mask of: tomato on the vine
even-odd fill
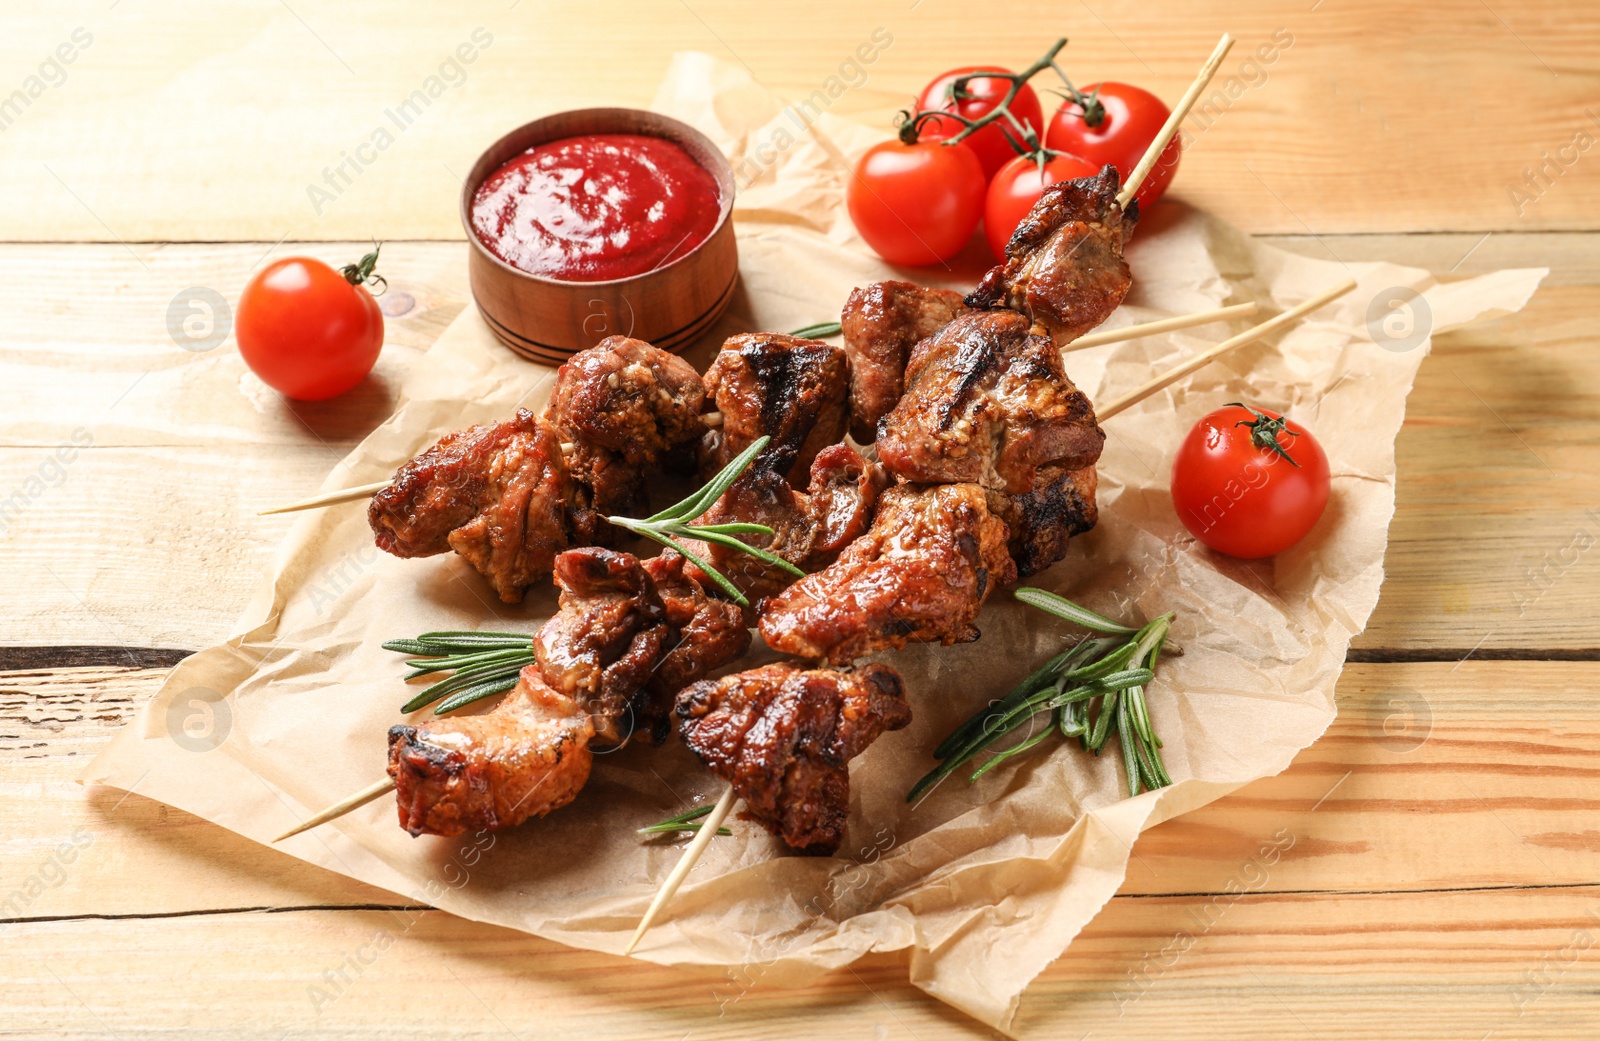
[[[917,100],[917,110],[952,112],[969,120],[976,120],[993,111],[1004,100],[1012,85],[1008,79],[980,76],[969,81],[964,92],[969,96],[958,100],[950,99],[948,92],[954,81],[961,77],[986,72],[1009,74],[1010,70],[995,66],[971,66],[951,70],[937,77],[924,88]],[[1002,118],[972,134],[961,142],[969,146],[980,161],[985,178],[992,178],[998,170],[1018,153],[1005,135],[1008,130],[1016,136],[1016,128]],[[1038,96],[1025,82],[1009,106],[1010,113],[1038,135],[1044,132],[1043,111]],[[955,119],[930,117],[919,126],[918,133],[923,141],[952,139],[966,127]]]
[[[1175,509],[1184,526],[1205,545],[1235,557],[1253,559],[1274,555],[1292,546],[1310,532],[1324,511],[1329,496],[1330,478],[1327,456],[1315,438],[1302,426],[1277,414],[1232,403],[1203,417],[1189,433],[1177,453],[1170,485]]]
[[[1098,175],[1100,168],[1073,155],[1055,155],[1046,160],[1042,169],[1035,157],[1019,155],[1003,166],[989,183],[984,204],[984,224],[987,241],[997,260],[1005,261],[1004,249],[1022,219],[1039,199],[1046,187],[1061,181]]]
[[[868,149],[856,166],[847,189],[847,208],[856,228],[875,251],[891,263],[915,266],[939,263],[958,253],[970,240],[983,214],[985,182],[978,158],[963,143],[945,144],[924,140],[909,144],[894,138]]]
[[[1170,110],[1157,96],[1137,86],[1115,81],[1088,86],[1078,92],[1087,105],[1068,99],[1053,116],[1045,132],[1044,147],[1077,155],[1099,166],[1114,165],[1122,181],[1126,180],[1169,118]],[[1176,135],[1166,145],[1135,196],[1141,207],[1146,209],[1160,198],[1175,174],[1181,155],[1181,146]]]
[[[283,258],[267,266],[248,283],[238,302],[235,333],[240,352],[246,363],[262,380],[289,398],[312,401],[333,397],[354,387],[370,372],[381,351],[384,334],[383,316],[375,297],[362,284],[382,284],[382,277],[373,273],[380,250],[376,250],[338,271],[318,260],[302,257]]]

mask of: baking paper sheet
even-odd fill
[[[734,984],[797,982],[873,951],[909,949],[913,982],[987,1024],[1007,1028],[1024,985],[1056,958],[1117,890],[1139,832],[1282,769],[1333,720],[1335,685],[1349,644],[1376,604],[1394,495],[1394,439],[1431,334],[1522,307],[1545,272],[1517,269],[1444,285],[1417,268],[1308,259],[1264,246],[1209,216],[1169,202],[1145,217],[1128,252],[1136,287],[1109,327],[1250,300],[1281,311],[1352,275],[1360,287],[1275,341],[1245,348],[1107,422],[1097,530],[1074,542],[1069,558],[1032,581],[1130,623],[1175,610],[1172,636],[1186,652],[1164,662],[1147,695],[1174,786],[1128,799],[1118,754],[1093,758],[1064,742],[969,784],[953,777],[914,807],[902,799],[947,731],[1063,645],[1065,626],[1000,594],[983,611],[981,641],[957,647],[915,647],[887,657],[903,674],[916,714],[911,727],[885,736],[853,765],[849,835],[835,859],[798,858],[749,823],[716,840],[636,955],[663,964],[725,965]],[[532,630],[554,607],[553,587],[510,609],[456,556],[400,561],[375,550],[361,503],[301,514],[231,640],[190,657],[86,772],[85,780],[139,791],[262,842],[384,775],[386,733],[408,695],[399,656],[379,648],[383,640],[446,627]],[[306,860],[463,916],[618,954],[684,842],[642,841],[633,830],[716,796],[721,786],[676,742],[598,757],[591,782],[571,807],[493,837],[410,838],[388,797],[278,847]],[[717,332],[689,355],[702,369],[723,337],[741,331],[790,329],[835,317],[852,287],[891,275],[967,289],[985,264],[977,244],[946,271],[893,271],[868,251],[844,216],[843,186],[850,159],[886,134],[824,115],[809,122],[735,68],[703,54],[677,55],[654,107],[701,127],[733,157],[743,187],[735,210],[743,285]],[[1308,539],[1272,561],[1240,562],[1206,551],[1177,522],[1166,486],[1174,450],[1200,415],[1232,399],[1288,412],[1318,434],[1332,463],[1332,501]],[[469,307],[407,376],[398,410],[329,475],[325,490],[379,480],[446,431],[543,404],[553,372],[510,354]],[[1106,400],[1245,326],[1241,321],[1071,354],[1067,370],[1093,400]]]

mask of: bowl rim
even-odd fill
[[[483,259],[510,275],[551,287],[615,287],[628,285],[669,272],[693,258],[720,234],[731,221],[736,188],[731,163],[711,139],[696,128],[673,117],[645,109],[622,106],[599,106],[553,112],[504,133],[480,153],[462,184],[459,215],[471,249]],[[473,199],[485,179],[511,158],[503,159],[479,173],[488,158],[502,149],[510,140],[556,119],[588,116],[600,122],[616,119],[625,114],[630,117],[642,115],[666,125],[716,159],[715,167],[709,166],[691,151],[690,158],[712,175],[719,188],[721,206],[717,222],[704,238],[681,256],[668,263],[634,275],[604,280],[578,280],[554,278],[529,272],[506,262],[487,247],[472,226],[471,214]],[[590,130],[587,134],[630,133],[663,138],[681,146],[683,142],[663,134],[619,127],[615,130]]]

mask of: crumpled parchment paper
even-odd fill
[[[876,950],[910,949],[911,979],[926,991],[993,1026],[1007,1027],[1025,984],[1056,958],[1117,890],[1139,832],[1286,767],[1334,718],[1334,689],[1350,639],[1362,629],[1378,597],[1395,488],[1394,439],[1430,334],[1523,307],[1545,272],[1520,269],[1442,285],[1422,269],[1310,259],[1267,247],[1203,214],[1169,202],[1145,216],[1128,253],[1136,287],[1109,327],[1254,299],[1268,316],[1352,275],[1360,287],[1274,341],[1244,348],[1111,420],[1100,470],[1100,523],[1064,561],[1034,580],[1126,622],[1177,611],[1172,636],[1186,652],[1163,663],[1148,697],[1174,786],[1128,799],[1118,755],[1094,758],[1063,742],[971,784],[952,777],[915,807],[903,800],[940,736],[1063,644],[1065,626],[1000,594],[984,609],[980,642],[948,648],[923,646],[885,657],[903,672],[916,714],[911,727],[885,736],[853,765],[850,834],[835,859],[793,857],[761,829],[746,823],[713,844],[637,954],[656,963],[727,965],[731,979],[794,982]],[[361,503],[301,514],[231,640],[190,657],[86,771],[84,780],[137,790],[262,842],[384,775],[386,732],[408,694],[399,657],[378,647],[382,640],[440,628],[532,629],[554,608],[553,588],[508,609],[458,557],[398,561],[375,550]],[[575,805],[497,836],[410,839],[398,826],[388,797],[278,847],[306,860],[463,916],[618,954],[684,843],[642,840],[633,831],[721,791],[678,743],[601,756]],[[863,246],[843,210],[848,161],[884,134],[824,114],[808,123],[737,68],[700,54],[677,55],[654,107],[700,126],[734,158],[742,189],[736,208],[742,287],[722,325],[689,355],[703,368],[723,337],[739,331],[792,329],[836,316],[851,287],[896,274]],[[1175,447],[1200,415],[1231,399],[1288,412],[1318,434],[1332,463],[1332,501],[1312,536],[1275,559],[1248,563],[1218,556],[1194,541],[1175,518],[1166,485]],[[446,431],[544,404],[553,372],[510,354],[469,307],[408,375],[397,411],[328,476],[325,490],[379,480]],[[1070,354],[1069,374],[1095,400],[1105,400],[1246,325],[1241,321]],[[985,265],[976,245],[947,270],[897,273],[914,280],[968,288]]]

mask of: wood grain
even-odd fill
[[[1144,1037],[1391,1036],[1399,999],[1420,1038],[1460,1038],[1469,1023],[1511,1038],[1600,1013],[1600,970],[1571,945],[1600,934],[1600,833],[1583,827],[1595,810],[1600,707],[1567,694],[1600,681],[1600,664],[1473,663],[1350,666],[1339,686],[1339,721],[1284,773],[1147,833],[1137,844],[1123,891],[1026,995],[1019,1028],[1025,1037]],[[109,1031],[221,1029],[236,1037],[279,1036],[285,1028],[367,1032],[399,1014],[428,1031],[537,1031],[538,1009],[561,1009],[560,1022],[602,1036],[744,1036],[774,1015],[785,1017],[785,1034],[819,1037],[871,1023],[916,1040],[977,1035],[973,1026],[908,986],[900,957],[876,957],[800,990],[621,961],[454,918],[308,866],[145,798],[70,783],[69,776],[165,675],[165,670],[86,669],[0,675],[0,823],[11,836],[7,863],[44,865],[65,836],[82,851],[8,929],[0,967],[8,981],[6,1013],[29,1016],[38,1036],[72,1035],[98,1016]],[[377,937],[386,950],[347,982],[336,980],[342,961]],[[181,997],[194,986],[226,998],[199,1020]],[[594,983],[625,971],[628,985],[586,998]],[[417,1001],[441,982],[456,999]]]
[[[769,89],[791,100],[809,97],[834,76],[854,85],[829,104],[830,111],[883,126],[929,78],[943,69],[982,61],[1025,66],[1057,35],[1070,36],[1064,64],[1077,81],[1131,80],[1175,101],[1225,28],[1240,40],[1198,115],[1187,121],[1188,149],[1176,192],[1252,232],[1600,228],[1600,152],[1573,144],[1580,130],[1595,134],[1600,8],[1556,0],[1459,4],[1448,0],[1305,2],[1213,0],[1179,6],[1111,0],[1061,5],[1025,0],[974,27],[970,10],[945,2],[865,4],[844,0],[765,8],[758,19],[736,0],[705,0],[640,8],[618,0],[573,5],[547,0],[405,8],[362,2],[252,0],[223,9],[190,0],[149,11],[91,6],[69,15],[52,5],[15,11],[0,49],[7,94],[79,26],[94,40],[6,129],[0,176],[29,206],[8,207],[0,219],[0,239],[111,241],[462,238],[454,207],[460,179],[482,149],[501,134],[541,114],[595,104],[648,105],[674,51],[698,49],[745,68]],[[893,38],[865,65],[853,56],[877,29]],[[396,120],[388,114],[431,85],[437,95]],[[1549,171],[1529,190],[1526,171],[1545,162]],[[384,149],[370,143],[381,128],[393,139]]]

